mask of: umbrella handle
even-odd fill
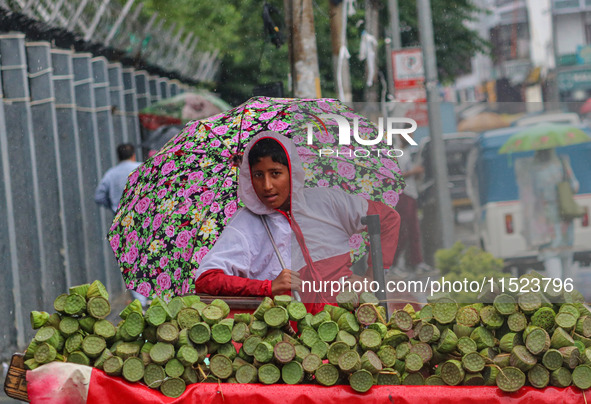
[[[265,216],[264,215],[260,215],[261,221],[262,221],[270,240],[280,264],[283,269],[286,269],[286,266],[284,262],[277,246],[271,233]],[[296,300],[300,302],[301,302],[301,298],[298,292],[297,291],[293,291],[293,295]]]

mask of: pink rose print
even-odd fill
[[[126,255],[126,262],[130,264],[133,264],[136,260],[138,256],[138,252],[139,254],[137,247],[133,246],[132,246]]]
[[[177,209],[175,213],[183,215],[187,213],[190,209],[193,206],[189,203],[185,203],[178,209]]]
[[[144,267],[147,265],[148,260],[148,256],[146,254],[142,254],[140,260],[140,264],[143,268]]]
[[[196,174],[196,179],[199,179],[197,180],[202,181],[204,179],[204,175],[203,171],[198,171]]]
[[[359,234],[355,234],[349,238],[349,245],[351,249],[357,249],[360,247],[363,240],[363,237]]]
[[[162,199],[166,196],[167,192],[167,189],[160,189],[157,194],[158,199]]]
[[[230,187],[233,183],[233,180],[229,177],[224,180],[223,187],[228,188],[226,187]]]
[[[241,125],[241,129],[247,129],[253,125],[252,121],[246,119],[244,120],[243,120]]]
[[[142,225],[142,229],[143,227],[144,229],[150,226],[151,219],[149,216],[145,218]]]
[[[358,195],[367,200],[370,200],[371,198],[371,196],[366,192],[362,192],[357,194]]]
[[[355,159],[355,150],[354,150],[351,148],[343,146],[343,147],[340,148],[339,155],[340,156],[350,160]]]
[[[176,166],[174,161],[169,161],[163,165],[161,172],[161,174],[165,176],[169,174],[171,172],[176,169]]]
[[[148,297],[150,296],[150,292],[152,288],[151,284],[148,282],[143,282],[137,287],[136,292],[146,297]]]
[[[268,120],[272,118],[277,115],[277,112],[275,111],[269,111],[271,112],[266,112],[260,115],[260,119],[263,120]]]
[[[206,247],[204,246],[199,249],[199,250],[196,254],[195,260],[197,263],[201,263],[202,260],[206,255],[209,251],[210,250]]]
[[[220,164],[218,164],[211,170],[215,173],[220,172],[224,167],[224,165]]]
[[[388,205],[392,206],[396,206],[397,203],[399,199],[399,195],[394,191],[393,190],[389,190],[383,193],[384,202],[385,201]]]
[[[171,285],[171,279],[168,273],[162,272],[157,278],[157,284],[160,286],[161,290],[165,290],[170,289]]]
[[[299,135],[297,135],[292,138],[294,139],[292,139],[295,144],[298,144],[304,142],[304,137]]]
[[[205,191],[200,197],[200,201],[205,205],[210,205],[213,200],[215,197],[215,193],[212,191]]]
[[[159,262],[160,267],[163,268],[167,266],[169,262],[169,258],[165,256],[163,258],[162,256]]]
[[[151,201],[148,197],[143,197],[135,206],[135,208],[134,208],[137,213],[142,214],[146,212],[150,205]]]
[[[322,130],[318,132],[316,132],[316,135],[318,139],[321,143],[331,144],[331,145],[336,143],[335,139],[332,133]]]
[[[178,260],[180,257],[180,253],[179,251],[175,251],[173,254],[173,258],[176,260]]]
[[[153,230],[156,230],[161,226],[164,216],[163,214],[156,214],[154,218],[154,220],[152,224]]]
[[[338,174],[343,177],[349,179],[354,179],[355,177],[355,169],[354,165],[349,163],[343,162],[339,162],[337,166]]]
[[[231,202],[231,203],[227,205],[224,209],[224,212],[225,216],[229,218],[232,217],[237,210],[237,203],[234,201]]]
[[[228,149],[224,149],[221,153],[222,156],[228,158],[232,155],[231,154],[229,150]]]
[[[117,234],[111,238],[110,243],[111,247],[115,253],[119,245],[120,240],[120,236],[121,235]]]
[[[321,187],[328,187],[329,185],[328,181],[324,180],[325,179],[320,179],[317,183],[318,186]]]
[[[186,279],[183,281],[181,293],[184,295],[189,293],[190,289],[189,283],[187,279]]]
[[[139,170],[135,170],[129,177],[129,181],[130,185],[134,185],[137,181],[139,177]]]
[[[196,156],[193,154],[191,154],[185,161],[186,164],[189,165],[193,163],[196,159]]]
[[[191,238],[191,234],[189,231],[185,230],[180,232],[176,239],[176,246],[181,249],[185,248],[188,244]]]
[[[220,211],[221,209],[219,203],[215,202],[211,204],[210,210],[212,213],[216,213]]]
[[[395,175],[392,172],[392,171],[384,167],[380,167],[379,172],[383,175],[392,179],[395,179]]]
[[[228,133],[228,125],[222,125],[224,126],[219,126],[212,129],[211,132],[216,134],[217,135],[224,135],[227,131]]]
[[[271,122],[268,126],[270,130],[277,131],[279,132],[284,130],[289,127],[289,124],[280,120],[276,120],[272,122]]]
[[[181,277],[181,268],[177,268],[174,273],[174,276],[175,280],[179,281]]]
[[[137,232],[138,231],[134,230],[132,232],[127,235],[127,239],[126,244],[131,245],[135,244],[136,243],[138,239]]]
[[[207,186],[211,187],[217,183],[218,182],[218,178],[216,177],[212,178],[210,178],[210,179],[206,181]]]
[[[304,147],[297,147],[296,149],[300,158],[300,160],[304,163],[310,163],[315,161],[317,157],[312,151]]]
[[[175,229],[174,226],[171,225],[166,228],[165,233],[169,238],[173,237],[175,233]]]
[[[391,170],[396,172],[400,172],[399,169],[398,165],[396,163],[393,159],[384,158],[380,158],[381,163],[387,168]]]
[[[193,252],[193,249],[191,249],[182,253],[181,254],[181,258],[186,261],[188,262],[191,260]]]

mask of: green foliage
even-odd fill
[[[442,83],[448,83],[452,81],[459,75],[470,72],[466,68],[471,66],[470,58],[479,52],[487,54],[490,52],[490,43],[479,36],[476,30],[466,26],[470,22],[477,22],[477,13],[483,11],[470,0],[431,0],[434,37],[439,79]],[[416,0],[399,0],[401,35],[403,47],[420,46],[420,37],[418,29],[418,20]]]
[[[217,82],[208,85],[211,90],[220,93],[223,99],[233,105],[238,105],[252,96],[253,88],[259,84],[282,82],[286,95],[291,95],[287,80],[290,72],[287,42],[277,49],[264,32],[262,14],[264,2],[256,0],[227,0],[214,2],[193,0],[139,0],[144,6],[141,14],[148,16],[156,12],[170,23],[176,23],[176,29],[183,27],[186,33],[192,31],[200,39],[197,49],[203,52],[219,49],[222,62]],[[479,38],[476,32],[466,27],[464,23],[471,20],[478,9],[470,0],[432,0],[437,58],[441,82],[450,81],[470,64],[468,59],[478,51],[487,52],[487,43]],[[335,82],[333,75],[329,2],[314,2],[314,12],[317,48],[323,97],[336,97]],[[351,54],[350,65],[354,101],[363,100],[365,65],[358,57],[361,34],[365,28],[363,3],[358,2],[356,15],[349,17],[347,27],[347,45]],[[401,26],[403,46],[415,46],[419,43],[415,0],[399,0]],[[385,2],[378,2],[381,33],[387,25],[389,13]],[[379,71],[386,72],[384,41],[380,38],[378,51]],[[284,16],[284,0],[266,0]],[[162,29],[170,29],[170,24]],[[283,26],[283,34],[288,35]]]
[[[442,276],[446,281],[453,282],[458,281],[463,283],[466,279],[468,283],[474,281],[481,283],[485,277],[487,279],[499,279],[503,277],[508,277],[511,275],[503,272],[503,260],[495,257],[491,254],[473,246],[467,248],[462,242],[458,241],[449,249],[440,249],[435,254],[435,266],[439,269]],[[456,300],[463,303],[476,301],[477,293],[463,291],[452,295]]]

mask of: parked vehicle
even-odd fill
[[[503,258],[508,265],[527,268],[541,264],[537,260],[537,250],[528,249],[522,233],[522,211],[513,163],[516,158],[532,156],[534,152],[525,152],[513,154],[498,154],[499,148],[514,134],[524,129],[518,126],[482,132],[476,140],[475,146],[468,158],[467,182],[469,195],[475,212],[475,230],[482,248],[499,258]],[[575,220],[575,260],[581,261],[587,264],[591,261],[591,227],[589,223],[589,213],[591,209],[591,142],[556,149],[559,155],[565,154],[569,156],[572,168],[580,184],[579,192],[575,196],[577,202],[586,208],[585,217]],[[591,134],[591,128],[581,125],[577,127]]]
[[[533,125],[544,122],[553,123],[567,124],[574,125],[580,125],[581,121],[579,115],[575,113],[569,113],[558,112],[554,113],[546,113],[528,116],[523,117],[513,122],[512,126],[516,126],[520,127]]]
[[[455,215],[460,209],[466,209],[471,207],[471,201],[468,196],[466,186],[466,174],[467,158],[469,153],[474,146],[474,142],[477,136],[474,132],[443,133],[447,163],[449,187]],[[418,182],[419,194],[419,202],[421,206],[429,205],[435,203],[436,198],[435,181],[435,168],[433,164],[433,160],[430,156],[431,143],[429,138],[425,138],[419,145],[418,156],[425,169],[425,173]]]

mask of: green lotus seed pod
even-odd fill
[[[549,383],[550,379],[550,373],[545,367],[540,364],[537,364],[529,370],[527,374],[528,380],[532,386],[538,388],[542,388],[546,387]]]
[[[274,364],[268,363],[261,366],[258,370],[258,378],[261,383],[266,384],[275,384],[280,379],[281,375],[281,371]]]
[[[281,376],[283,381],[287,384],[298,384],[302,382],[304,377],[304,371],[301,364],[295,360],[284,365],[281,370]]]
[[[232,362],[229,358],[225,356],[220,354],[215,354],[210,360],[210,369],[214,376],[220,379],[225,379],[229,378],[232,374],[233,370],[232,366]]]
[[[168,378],[161,383],[160,389],[161,393],[168,397],[175,398],[179,397],[185,392],[186,386],[185,382],[180,378]]]
[[[550,379],[550,385],[557,387],[567,387],[571,385],[572,381],[572,375],[570,371],[563,367],[561,367],[551,372]]]
[[[503,392],[515,392],[525,385],[526,377],[522,370],[515,367],[507,367],[501,370],[497,375],[496,380],[497,385]]]
[[[372,374],[368,371],[364,369],[360,369],[349,376],[349,382],[351,386],[356,392],[363,393],[367,392],[372,386],[374,382]]]
[[[442,379],[446,384],[454,386],[459,384],[463,381],[465,374],[464,370],[460,361],[454,360],[449,360],[441,365],[441,373],[440,375]]]
[[[572,374],[572,378],[573,384],[577,387],[582,390],[588,390],[591,386],[591,366],[587,365],[579,365],[573,370]]]
[[[144,375],[145,366],[142,360],[136,357],[132,357],[125,360],[123,364],[122,370],[122,374],[125,380],[133,383],[143,379]]]
[[[246,384],[249,383],[256,383],[258,380],[258,372],[257,368],[250,364],[246,363],[240,367],[236,371],[236,380],[240,383]]]
[[[526,347],[522,345],[519,345],[514,347],[511,353],[510,362],[510,366],[518,368],[524,372],[526,372],[532,368],[537,362],[537,359],[528,351]]]

